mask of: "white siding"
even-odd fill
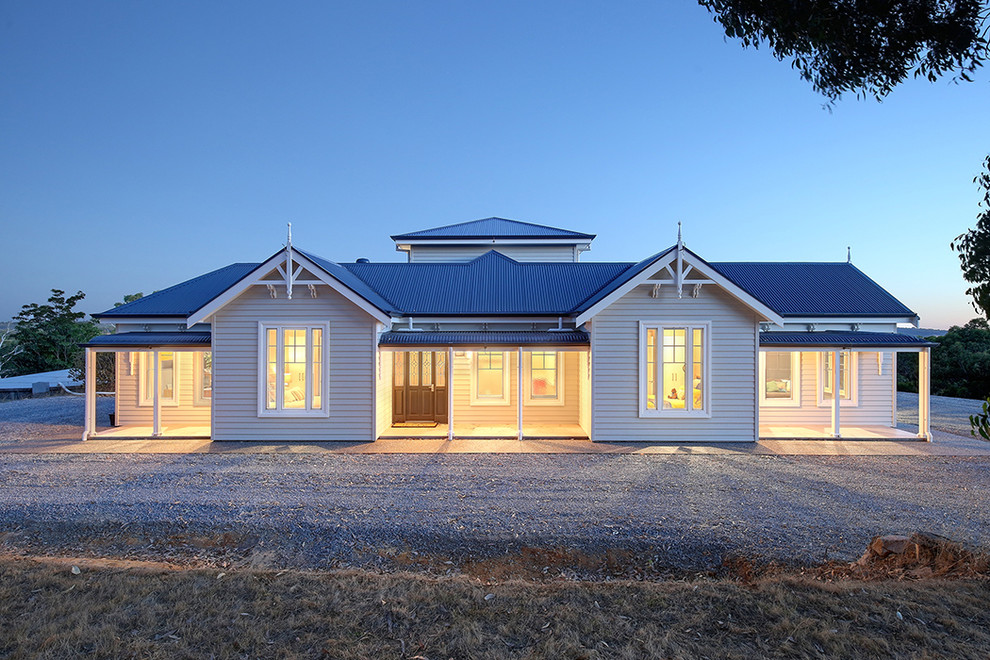
[[[295,441],[369,441],[375,438],[374,400],[376,395],[374,383],[374,360],[375,320],[327,286],[318,286],[318,297],[313,299],[305,289],[291,300],[281,297],[272,300],[264,287],[254,286],[217,313],[213,320],[214,373],[215,389],[213,436],[214,441],[263,441],[272,442]],[[258,417],[258,324],[259,320],[287,324],[309,321],[329,321],[329,417]]]
[[[521,245],[486,245],[410,246],[409,262],[467,262],[493,249],[519,262],[577,262],[577,251],[573,245],[549,245],[543,246]]]
[[[153,366],[152,352],[147,352],[149,357],[145,362],[141,358],[141,352],[116,351],[116,409],[118,426],[153,426],[154,409],[152,405],[139,405],[140,392],[139,385],[143,364]],[[194,368],[197,354],[193,352],[177,351],[178,367],[178,405],[161,404],[161,423],[163,428],[185,426],[209,427],[211,418],[210,405],[194,405],[194,393],[195,383]]]
[[[672,441],[683,442],[756,441],[756,347],[758,318],[751,310],[715,286],[706,285],[697,299],[687,295],[679,300],[673,287],[662,287],[658,299],[651,298],[649,286],[639,286],[597,315],[592,326],[592,383],[594,400],[592,439],[596,441]],[[710,418],[639,417],[639,322],[656,321],[711,322],[710,353]]]
[[[893,387],[895,376],[894,360],[891,353],[879,353],[883,358],[882,374],[878,374],[877,361],[878,352],[859,352],[857,362],[857,405],[842,404],[840,412],[840,426],[890,426],[894,404]],[[827,401],[821,406],[818,400],[818,385],[819,381],[818,352],[803,352],[801,356],[801,398],[799,407],[783,407],[760,405],[760,423],[764,426],[818,426],[825,427],[830,425],[831,402]]]

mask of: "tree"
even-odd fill
[[[124,295],[122,302],[117,302],[113,304],[115,308],[142,298],[143,296],[143,292],[136,292],[138,293]]]
[[[101,333],[99,327],[94,321],[85,321],[85,312],[74,311],[75,305],[86,296],[82,291],[66,298],[63,290],[54,289],[46,304],[29,303],[23,306],[21,312],[15,317],[16,325],[14,337],[23,350],[13,361],[15,373],[24,374],[72,368],[83,350],[78,345]]]
[[[982,190],[983,198],[978,206],[982,209],[977,218],[976,226],[953,240],[950,244],[950,248],[957,251],[964,279],[972,285],[965,291],[972,299],[972,303],[976,311],[985,317],[990,319],[990,155],[984,161],[985,171],[973,179]]]
[[[859,97],[871,96],[880,101],[910,75],[934,81],[948,72],[954,73],[959,80],[970,81],[974,72],[988,59],[988,44],[985,26],[990,12],[985,0],[699,0],[713,15],[728,37],[740,39],[744,47],[766,45],[778,60],[790,59],[793,68],[831,103],[851,91]]]
[[[18,355],[24,351],[23,347],[17,344],[13,335],[16,326],[12,323],[6,325],[5,329],[0,335],[0,377],[7,376],[5,366],[11,362]]]

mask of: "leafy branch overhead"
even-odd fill
[[[972,81],[972,75],[988,58],[987,23],[990,10],[983,0],[698,0],[712,13],[729,38],[739,38],[745,47],[766,45],[778,60],[790,59],[793,67],[821,94],[833,101],[853,91],[858,97],[874,96],[879,101],[911,75],[934,81],[948,72],[965,81]]]
[[[957,251],[964,279],[971,285],[966,292],[972,299],[972,303],[977,312],[990,319],[990,155],[984,161],[985,169],[973,180],[980,188],[983,194],[980,206],[981,211],[978,216],[976,226],[956,238],[950,245],[951,249]]]

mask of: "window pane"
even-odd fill
[[[693,354],[692,375],[692,399],[691,408],[697,410],[703,410],[705,405],[704,396],[704,361],[705,357],[704,352],[704,330],[699,328],[693,329],[693,343],[692,350]]]
[[[432,365],[432,352],[424,351],[421,355],[422,368],[421,372],[422,384],[424,386],[429,386],[433,384]]]
[[[840,352],[839,357],[839,395],[841,399],[849,399],[851,388],[851,371],[849,367],[851,356],[849,352]],[[822,366],[822,390],[824,399],[831,399],[833,389],[832,384],[833,375],[832,372],[832,352],[823,353]]]
[[[784,352],[768,352],[764,354],[765,366],[765,378],[764,387],[766,399],[779,400],[792,400],[794,396],[794,375],[792,371],[792,357],[790,353]]]
[[[420,383],[420,358],[418,352],[409,352],[409,382],[410,386],[418,386]]]
[[[446,358],[447,356],[445,352],[438,352],[436,355],[436,385],[442,387],[446,385]]]
[[[284,357],[283,372],[283,409],[306,409],[306,370],[307,366],[306,345],[306,329],[283,329],[283,353]]]
[[[153,401],[154,386],[153,357],[154,353],[143,353],[141,363],[143,371],[142,370],[144,401]]]
[[[480,352],[477,356],[477,398],[504,398],[503,384],[503,356],[501,352]]]
[[[656,351],[657,331],[654,327],[647,329],[647,361],[646,370],[647,392],[647,408],[655,410],[657,406],[656,377]]]
[[[323,331],[319,328],[315,328],[311,330],[312,336],[313,355],[312,356],[312,400],[311,407],[319,410],[322,406],[322,374],[323,366],[322,362],[323,358]]]
[[[662,355],[663,361],[662,372],[663,409],[687,409],[685,388],[686,368],[686,330],[682,328],[676,329],[663,329],[662,334],[663,348]]]
[[[212,356],[211,352],[206,352],[201,354],[202,382],[202,389],[200,394],[203,399],[210,399],[212,395]]]
[[[266,331],[267,351],[266,380],[266,409],[271,410],[275,409],[277,404],[276,398],[277,390],[277,329],[269,329]]]
[[[175,401],[175,354],[172,352],[164,352],[159,354],[160,363],[159,374],[159,382],[161,397],[163,401]]]
[[[531,398],[544,398],[553,399],[557,398],[557,354],[553,352],[533,352],[531,356]]]

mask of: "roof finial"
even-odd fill
[[[847,246],[847,263],[851,264],[851,246]]]
[[[290,250],[291,249],[292,241],[291,222],[287,223],[288,228],[287,235],[287,246]]]
[[[683,247],[682,236],[682,223],[678,220],[678,229],[677,244],[679,250]]]

